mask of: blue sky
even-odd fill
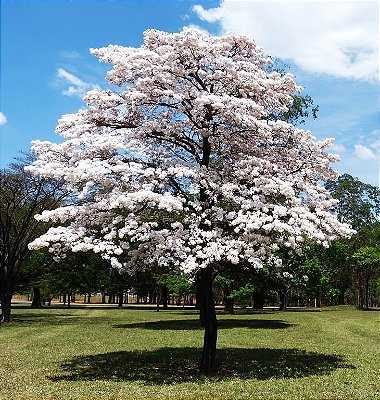
[[[306,123],[305,128],[310,129],[318,139],[336,137],[335,151],[341,155],[342,161],[334,167],[343,173],[347,172],[366,182],[377,185],[379,181],[379,160],[380,149],[378,47],[379,6],[377,1],[344,1],[330,2],[213,0],[209,1],[191,0],[33,0],[1,0],[1,44],[0,167],[5,167],[21,151],[28,151],[32,139],[59,141],[59,137],[53,131],[61,114],[75,112],[83,106],[81,97],[85,91],[97,86],[106,87],[104,77],[108,67],[89,55],[89,48],[117,44],[137,47],[141,44],[143,30],[154,28],[173,32],[181,30],[184,26],[195,25],[216,34],[232,31],[252,36],[263,48],[265,53],[284,59],[297,81],[320,107],[319,117]]]

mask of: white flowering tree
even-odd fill
[[[273,121],[273,115],[285,113],[292,101],[291,95],[300,91],[291,75],[267,71],[266,67],[270,60],[264,58],[259,47],[250,38],[234,35],[214,37],[195,29],[186,29],[179,33],[171,34],[155,30],[145,31],[143,45],[138,48],[115,46],[90,50],[100,60],[114,65],[107,75],[108,82],[115,86],[115,90],[92,90],[83,98],[88,107],[77,113],[63,116],[55,130],[65,139],[62,143],[35,141],[32,148],[38,159],[28,170],[39,175],[63,179],[78,201],[76,205],[64,206],[37,216],[41,220],[55,222],[56,226],[31,244],[32,248],[50,247],[55,252],[92,250],[110,261],[112,267],[133,270],[150,263],[176,267],[186,272],[198,273],[201,291],[200,301],[204,316],[205,332],[201,368],[205,372],[213,368],[217,337],[217,325],[212,294],[213,269],[218,262],[225,262],[238,269],[248,263],[259,269],[265,263],[281,263],[275,254],[281,246],[294,250],[306,238],[325,244],[335,237],[350,234],[348,226],[340,223],[330,212],[332,201],[320,182],[335,176],[329,164],[337,158],[325,152],[332,140],[316,142],[312,134],[283,121]]]

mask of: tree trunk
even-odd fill
[[[70,290],[67,295],[67,307],[70,308],[71,306],[71,290]]]
[[[1,323],[10,322],[11,318],[11,301],[12,295],[4,293],[1,293],[1,319],[0,321]]]
[[[109,293],[108,296],[108,304],[115,304],[116,295],[113,291],[112,293]]]
[[[0,322],[10,322],[11,318],[11,302],[15,285],[15,277],[10,274],[4,273],[4,271],[1,271],[0,280],[0,291],[1,311],[1,315]]]
[[[204,334],[204,341],[200,364],[200,368],[201,372],[208,373],[214,370],[215,366],[215,362],[217,335],[217,323],[215,307],[212,288],[213,278],[213,268],[210,266],[200,270],[198,274],[199,282],[196,281],[197,287],[197,296],[199,296],[200,304],[200,319],[205,329]],[[202,159],[200,164],[208,169],[211,152],[211,145],[207,136],[203,136],[202,153]],[[209,198],[205,187],[201,186],[199,196],[200,201],[204,210],[210,209]],[[207,121],[212,121],[211,110],[206,116]],[[207,230],[210,228],[206,225],[200,224],[201,229]]]
[[[200,312],[203,317],[203,324],[205,329],[204,334],[204,341],[200,364],[200,371],[206,373],[211,372],[215,367],[216,344],[217,340],[217,323],[215,307],[212,290],[213,272],[212,267],[208,267],[199,271],[199,288]]]
[[[160,286],[158,286],[156,300],[156,311],[159,312],[160,310],[160,304],[162,296],[162,291]]]
[[[258,292],[254,292],[252,297],[253,307],[255,309],[263,309],[265,304],[265,293],[260,291],[256,291]]]
[[[224,288],[224,308],[225,312],[229,314],[233,314],[234,312],[234,301],[230,296],[231,292],[230,288],[226,285]]]
[[[286,292],[282,291],[279,295],[280,301],[279,310],[282,311],[286,309],[287,305],[287,299]]]
[[[34,309],[42,308],[42,303],[40,287],[33,287],[33,297],[31,305],[31,308],[36,308]]]
[[[359,309],[363,309],[364,307],[364,296],[363,289],[362,276],[360,272],[358,274],[357,272],[356,280],[357,298],[357,306]]]
[[[154,290],[150,290],[148,294],[148,303],[151,304],[155,304],[157,299],[157,295],[155,291]]]
[[[367,267],[365,270],[364,277],[364,288],[365,292],[364,295],[365,301],[365,305],[366,309],[369,309],[370,307],[370,281],[371,273],[367,270],[371,267]]]
[[[166,286],[164,285],[162,285],[161,288],[161,303],[163,307],[163,309],[167,309],[168,307],[168,290]]]
[[[123,306],[124,294],[124,290],[122,289],[120,289],[118,295],[118,307],[120,310]]]

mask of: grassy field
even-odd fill
[[[0,399],[249,399],[380,399],[380,311],[358,311],[352,308],[327,308],[320,312],[303,311],[271,312],[241,311],[232,316],[219,313],[218,372],[213,376],[198,375],[197,366],[203,335],[194,310],[171,310],[158,312],[138,309],[115,309],[87,307],[67,309],[59,308],[33,310],[17,305],[13,310],[14,322],[0,327]]]

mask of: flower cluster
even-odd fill
[[[77,202],[44,212],[36,218],[59,224],[31,244],[31,248],[49,247],[55,252],[92,250],[103,255],[115,267],[133,270],[146,263],[177,266],[187,272],[223,261],[236,265],[247,262],[260,269],[265,262],[281,263],[275,255],[279,248],[296,249],[307,238],[326,245],[337,236],[349,236],[352,232],[348,226],[340,223],[330,212],[333,201],[319,182],[336,176],[330,165],[337,157],[326,153],[331,140],[319,142],[308,132],[282,121],[273,121],[267,116],[285,111],[292,101],[291,95],[301,90],[290,74],[268,73],[265,67],[270,61],[264,57],[255,42],[243,36],[233,35],[214,37],[195,29],[186,29],[179,33],[171,34],[154,30],[145,31],[145,42],[139,49],[114,46],[90,50],[103,61],[113,65],[107,77],[116,90],[92,90],[84,97],[87,107],[75,114],[63,116],[55,131],[66,139],[61,143],[35,141],[32,148],[38,159],[28,169],[36,174],[63,179]]]

